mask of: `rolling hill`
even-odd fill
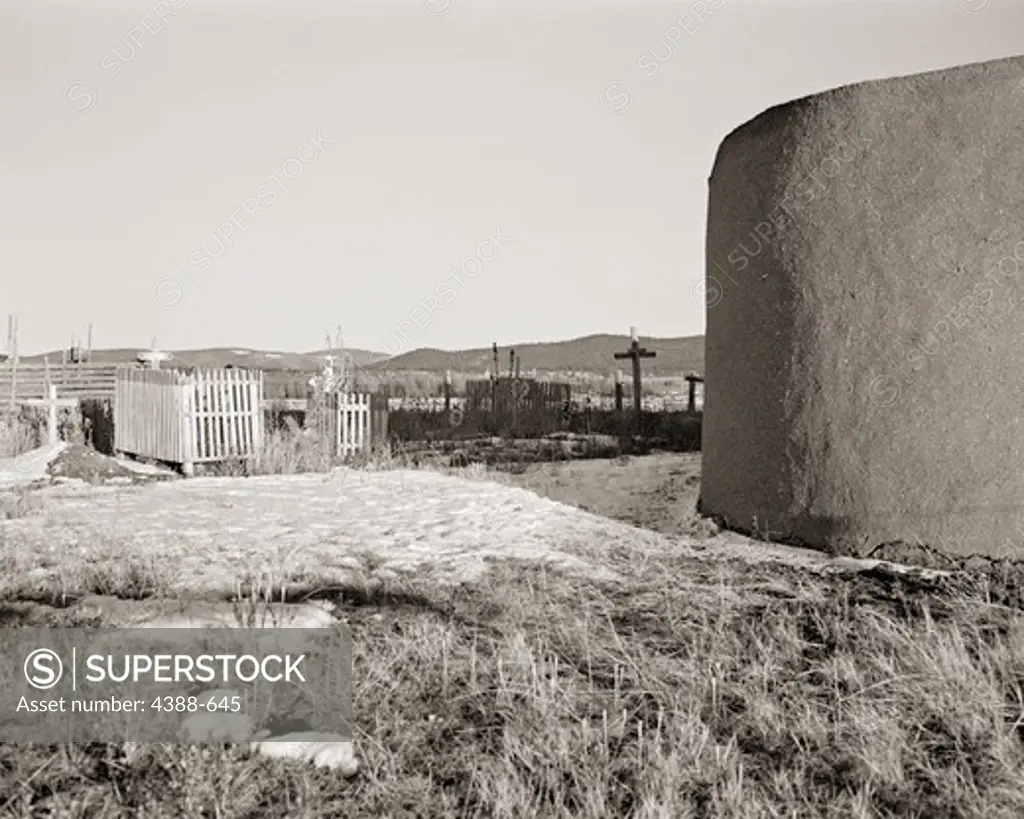
[[[614,353],[627,350],[630,343],[629,336],[601,334],[561,342],[517,344],[499,349],[499,367],[507,372],[510,349],[514,349],[524,372],[534,369],[544,372],[584,372],[604,375],[615,369],[630,370],[629,360],[614,360]],[[490,347],[459,351],[447,351],[425,348],[402,354],[376,365],[387,370],[440,372],[450,368],[453,372],[480,373],[494,366]],[[704,337],[651,338],[640,336],[641,345],[657,353],[657,358],[643,360],[644,372],[654,375],[672,375],[692,371],[704,373]]]
[[[602,376],[617,368],[629,373],[629,360],[614,360],[614,353],[627,350],[631,341],[628,336],[601,334],[561,342],[525,343],[499,348],[499,367],[507,372],[510,349],[514,349],[521,363],[521,371],[593,373]],[[447,370],[469,374],[481,374],[493,366],[491,348],[486,347],[457,351],[423,348],[385,359],[382,354],[360,349],[345,349],[355,362],[370,371],[381,369],[394,372],[407,371],[441,373]],[[236,348],[209,348],[205,349],[172,351],[172,362],[185,366],[220,367],[227,365],[273,370],[293,370],[314,371],[319,369],[319,358],[326,351],[316,350],[302,353]],[[641,345],[657,353],[657,357],[643,361],[644,372],[653,375],[676,375],[692,371],[704,373],[704,336],[671,338],[640,337]],[[91,358],[95,362],[134,363],[139,348],[93,349]],[[45,354],[52,364],[61,362],[60,350],[21,358],[24,363],[42,363]]]
[[[326,351],[314,351],[303,353],[257,350],[242,348],[210,348],[206,349],[170,351],[174,357],[170,363],[191,367],[223,367],[229,364],[236,367],[245,367],[269,370],[293,370],[314,371],[319,369],[319,358]],[[144,347],[132,348],[98,349],[92,351],[92,361],[99,363],[135,363],[137,352]],[[358,349],[348,349],[347,353],[360,365],[365,366],[381,358],[380,354]],[[21,361],[28,363],[41,363],[46,356],[52,364],[61,362],[62,351],[58,350],[42,354],[21,357]]]

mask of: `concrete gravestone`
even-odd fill
[[[184,718],[178,736],[184,742],[247,742],[250,753],[273,758],[293,760],[331,769],[347,778],[358,773],[359,762],[353,741],[340,735],[307,726],[272,735],[268,730],[256,731],[251,716],[245,713],[211,712],[205,708],[207,701],[229,700],[244,693],[237,690],[211,688],[197,694],[200,710]],[[247,623],[237,603],[220,601],[127,601],[105,596],[92,596],[81,599],[77,605],[83,613],[98,615],[109,626],[146,629],[257,628],[330,628],[335,621],[325,607],[317,604],[265,604],[259,608],[264,616]]]
[[[739,531],[770,530],[773,536],[860,554],[885,542],[923,543],[955,555],[1021,556],[1024,549],[1024,220],[1024,60],[1020,57],[835,89],[770,109],[728,135],[719,149],[708,185],[706,369],[701,510]]]

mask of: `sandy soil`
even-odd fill
[[[904,565],[892,562],[905,559],[902,554],[878,554],[876,559],[833,557],[813,550],[755,540],[732,532],[721,531],[709,521],[696,515],[696,504],[700,487],[701,453],[662,453],[638,457],[532,464],[520,473],[503,476],[504,480],[556,501],[664,535],[663,547],[689,550],[719,559],[734,559],[746,562],[776,562],[787,566],[818,571],[864,571],[883,567],[898,573],[934,577],[956,568],[922,560],[915,555]]]
[[[714,532],[714,528],[696,517],[695,508],[699,491],[701,462],[699,453],[682,454],[656,454],[639,457],[531,464],[521,474],[508,475],[511,482],[554,500],[669,536],[700,537]]]

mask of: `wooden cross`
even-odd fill
[[[159,370],[161,362],[170,360],[172,357],[170,353],[160,351],[157,347],[155,336],[152,341],[150,350],[138,352],[136,357],[139,362],[144,364],[150,369]]]
[[[641,368],[640,359],[656,357],[656,353],[640,346],[635,326],[630,328],[632,341],[628,351],[621,353],[614,353],[614,359],[631,359],[633,374],[633,394],[637,433],[641,434],[642,414],[641,385]]]
[[[18,402],[30,406],[40,406],[48,408],[48,441],[51,446],[57,444],[57,407],[76,407],[80,401],[76,398],[58,399],[56,386],[50,385],[48,389],[48,397],[43,399],[26,399]]]

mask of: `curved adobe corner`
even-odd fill
[[[1020,57],[835,89],[770,109],[730,134],[719,147],[711,177],[707,240],[708,299],[701,511],[740,531],[767,530],[773,538],[861,553],[891,540],[926,544],[951,554],[1024,554],[1024,97],[1024,59]]]

